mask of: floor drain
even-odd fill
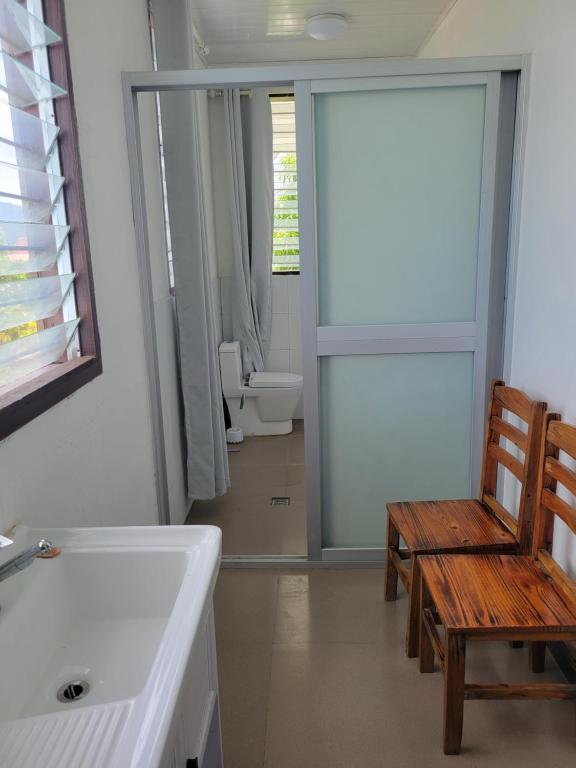
[[[271,506],[289,506],[290,504],[290,497],[272,497],[270,502]]]
[[[85,697],[88,693],[90,689],[89,682],[82,680],[73,680],[62,685],[57,692],[57,700],[63,703],[70,703],[75,702]]]

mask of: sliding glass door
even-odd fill
[[[479,477],[487,380],[499,372],[506,247],[502,208],[506,206],[512,145],[505,118],[514,108],[514,89],[502,86],[500,73],[304,81],[296,84],[298,148],[301,171],[299,182],[301,239],[310,554],[325,559],[379,559],[385,543],[386,502],[394,500],[463,497],[475,492]]]

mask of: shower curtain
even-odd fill
[[[166,119],[175,116],[171,146],[177,151],[166,155],[166,169],[167,189],[170,203],[171,177],[176,183],[172,190],[174,196],[170,210],[173,245],[173,260],[181,386],[184,413],[187,454],[187,493],[190,500],[210,499],[226,492],[230,484],[221,387],[218,359],[218,346],[211,290],[212,279],[208,249],[204,179],[207,159],[203,154],[199,114],[207,109],[204,94],[189,94],[190,110],[179,109],[181,102],[166,110]],[[186,188],[186,195],[177,193]]]
[[[243,374],[262,370],[270,344],[273,210],[272,116],[268,90],[254,89],[250,97],[241,97],[239,89],[225,89],[224,94],[225,152],[231,180],[229,192],[232,227],[232,303],[231,311],[233,338],[241,344]]]

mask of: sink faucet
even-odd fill
[[[25,550],[6,562],[0,565],[0,582],[23,570],[31,564],[38,554],[49,552],[53,547],[52,542],[41,538],[36,544]]]

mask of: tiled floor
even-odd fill
[[[419,674],[417,661],[406,659],[403,650],[406,596],[402,595],[396,604],[383,602],[383,571],[344,569],[299,571],[225,570],[220,574],[215,599],[225,758],[225,768],[424,768],[451,766],[466,768],[568,768],[576,763],[575,710],[574,702],[466,702],[463,751],[459,757],[444,757],[441,750],[442,676]],[[478,643],[469,649],[468,680],[500,681],[529,680],[526,649],[513,650],[504,644]],[[537,679],[560,679],[550,659],[547,672]]]
[[[294,429],[291,435],[266,437],[248,437],[238,447],[238,451],[229,453],[231,487],[228,493],[213,500],[195,502],[187,520],[188,524],[209,524],[219,526],[222,530],[223,555],[306,555],[306,521],[304,487],[304,434],[302,421],[294,421]],[[271,497],[290,497],[290,506],[270,506]]]

